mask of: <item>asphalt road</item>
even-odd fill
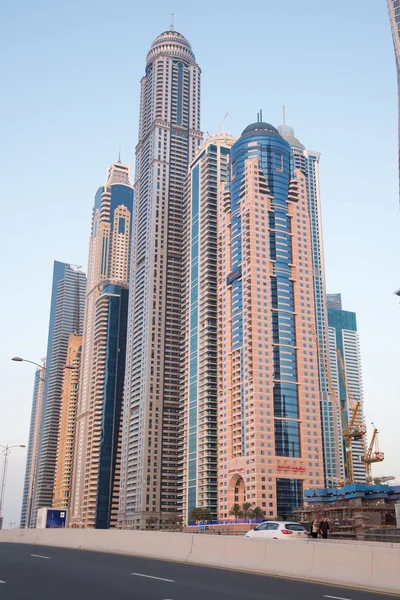
[[[231,571],[149,559],[33,545],[0,543],[0,600],[7,600],[150,600],[379,600],[388,596],[350,589]]]

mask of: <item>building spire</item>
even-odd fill
[[[170,30],[173,31],[174,29],[174,13],[171,13],[171,19]]]
[[[283,105],[283,125],[286,125],[285,114],[285,105]]]
[[[118,162],[121,163],[121,144],[119,147]]]

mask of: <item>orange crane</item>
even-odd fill
[[[381,462],[384,460],[384,453],[380,451],[379,447],[378,436],[378,430],[372,422],[374,429],[370,445],[366,453],[362,459],[366,467],[367,482],[373,481],[372,476],[371,467],[372,463]]]
[[[354,436],[350,434],[346,419],[336,394],[335,387],[333,383],[330,368],[326,358],[321,349],[314,325],[310,323],[309,326],[316,343],[317,351],[319,358],[323,367],[328,384],[328,392],[333,399],[341,419],[342,433],[344,441],[345,453],[345,483],[348,484],[354,483],[354,473],[351,441]]]
[[[336,352],[339,365],[347,396],[352,413],[345,431],[343,432],[343,436],[355,439],[363,437],[367,431],[365,424],[356,422],[359,421],[359,410],[361,406],[361,402],[358,400],[356,401],[353,394],[350,389],[348,384],[344,362],[340,352],[339,348],[336,348]]]

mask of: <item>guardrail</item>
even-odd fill
[[[0,530],[0,542],[34,544],[130,555],[224,568],[269,575],[274,575],[396,594],[400,594],[400,544],[382,544],[378,542],[346,542],[318,540],[314,541],[290,541],[250,539],[243,536],[209,535],[137,531],[76,529],[29,530]]]

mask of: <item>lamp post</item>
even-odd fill
[[[6,481],[8,465],[8,458],[11,453],[11,449],[19,447],[20,448],[25,448],[25,445],[11,445],[13,446],[5,445],[7,446],[0,445],[0,447],[4,456],[3,462],[3,466],[1,482],[0,487],[0,529],[2,528],[3,520],[3,515],[2,517],[4,499],[5,493]]]
[[[39,386],[37,392],[37,399],[34,414],[32,412],[31,421],[31,429],[33,436],[29,438],[28,458],[31,464],[26,466],[29,468],[28,493],[25,521],[25,527],[30,527],[32,515],[36,478],[36,474],[37,458],[39,450],[39,443],[42,411],[44,388],[46,369],[45,365],[17,356],[11,358],[11,360],[17,362],[26,362],[35,365],[40,370],[39,381]],[[42,359],[44,364],[45,359]]]

